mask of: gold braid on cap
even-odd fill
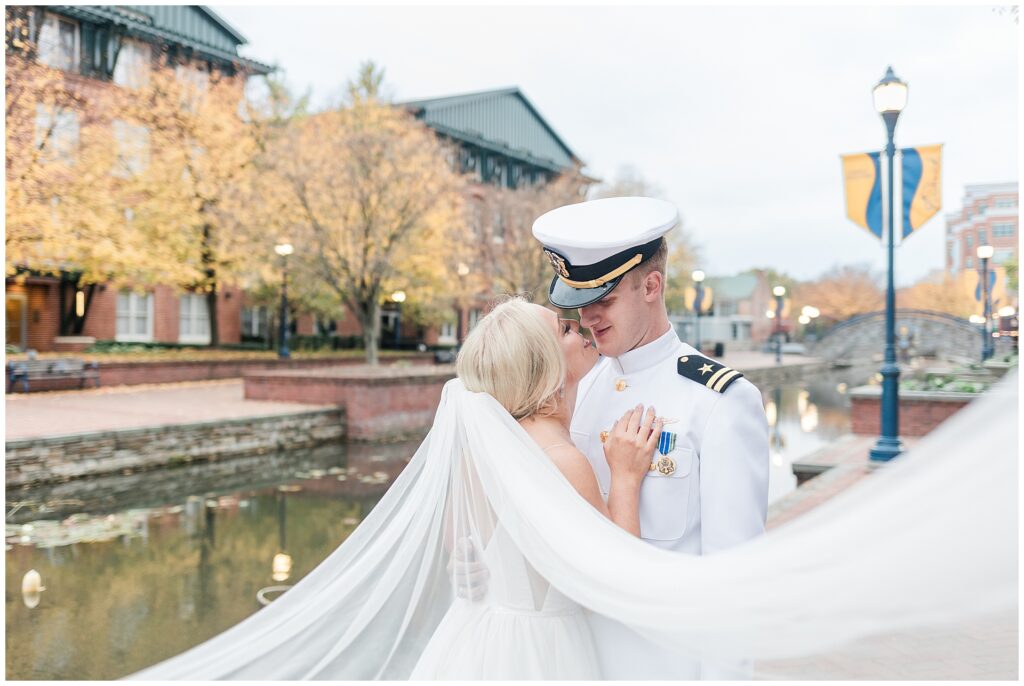
[[[575,281],[567,278],[559,273],[559,279],[568,286],[579,289],[593,288],[601,286],[610,281],[624,274],[643,261],[643,254],[637,253],[634,257],[629,260],[615,269],[600,277],[587,281]]]

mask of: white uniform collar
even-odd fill
[[[663,335],[647,344],[624,353],[616,358],[611,358],[613,365],[618,367],[621,374],[631,374],[653,366],[669,357],[674,357],[679,349],[680,341],[674,327],[670,326],[668,331]]]

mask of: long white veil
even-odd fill
[[[139,679],[403,679],[408,677],[432,634],[456,598],[450,566],[453,546],[468,539],[481,551],[499,536],[504,541],[497,566],[527,568],[531,576],[593,612],[628,625],[649,640],[688,655],[725,658],[784,658],[820,652],[853,640],[902,629],[954,622],[1017,607],[1017,376],[1015,372],[925,438],[911,451],[815,510],[742,546],[702,558],[663,551],[628,535],[584,502],[511,416],[490,395],[468,392],[457,379],[446,384],[431,432],[386,495],[347,540],[304,579],[269,606],[200,646],[129,677]]]

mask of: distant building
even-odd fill
[[[981,245],[991,245],[994,250],[991,261],[994,267],[1018,257],[1019,207],[1018,183],[1004,183],[970,185],[966,186],[961,210],[946,214],[946,252],[945,267],[947,272],[955,276],[964,271],[974,271],[978,269],[977,247]]]
[[[501,251],[504,238],[503,217],[488,204],[488,189],[504,189],[510,191],[543,185],[567,171],[579,171],[583,163],[517,87],[500,89],[398,103],[435,132],[446,145],[450,165],[457,173],[469,175],[466,204],[472,229],[479,240],[492,242],[495,251]],[[381,313],[381,347],[408,346],[415,343],[445,346],[454,345],[463,338],[482,316],[488,298],[482,296],[463,306],[455,306],[450,320],[435,327],[417,327],[402,320],[400,305],[386,302]],[[354,317],[348,316],[336,322],[320,323],[313,314],[299,314],[296,331],[301,335],[326,332],[345,338],[359,335],[359,329]],[[474,263],[473,268],[487,273],[487,265]],[[585,182],[594,181],[583,176]]]
[[[716,344],[721,343],[726,351],[747,350],[757,349],[772,336],[774,321],[766,316],[767,310],[775,308],[770,284],[761,271],[754,270],[737,276],[707,277],[703,285],[712,291],[712,308],[710,312],[700,317],[700,336],[703,351],[713,352]],[[673,317],[677,331],[684,340],[697,347],[695,319],[691,312]],[[784,318],[781,323],[781,330],[785,333],[791,332],[791,322]]]
[[[238,49],[247,40],[209,8],[202,6],[149,5],[143,6],[6,6],[8,32],[16,15],[25,20],[35,60],[64,72],[70,86],[80,94],[87,110],[91,97],[107,88],[133,88],[143,81],[154,65],[173,64],[178,78],[203,88],[212,73],[268,74],[271,67],[238,55]],[[104,284],[79,284],[72,273],[52,276],[29,272],[22,283],[6,280],[6,343],[42,351],[81,349],[93,340],[113,340],[126,342],[209,343],[210,327],[205,296],[189,293],[179,294],[169,285],[157,285],[145,294],[111,289]],[[238,342],[242,320],[240,290],[225,286],[218,296],[218,323],[222,342]],[[62,114],[58,122],[49,122],[44,110],[36,119],[37,131],[53,125],[54,137],[70,147],[77,145],[81,119],[90,115],[86,110]],[[133,135],[146,139],[146,132],[114,121],[115,139]],[[8,33],[6,45],[11,46],[12,36]]]

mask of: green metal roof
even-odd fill
[[[737,276],[723,277],[710,277],[706,279],[705,284],[713,289],[716,300],[741,300],[751,297],[758,283],[757,277],[752,274],[742,274]]]
[[[107,23],[122,27],[130,34],[135,34],[144,39],[164,41],[184,46],[215,59],[241,64],[257,73],[264,74],[273,71],[272,67],[238,55],[237,48],[247,42],[241,34],[210,9],[202,6],[167,5],[115,6],[76,5],[72,6],[49,6],[48,10],[73,17],[103,24]]]
[[[442,134],[554,171],[572,168],[579,160],[517,87],[502,89],[400,103],[413,112],[429,126]]]

